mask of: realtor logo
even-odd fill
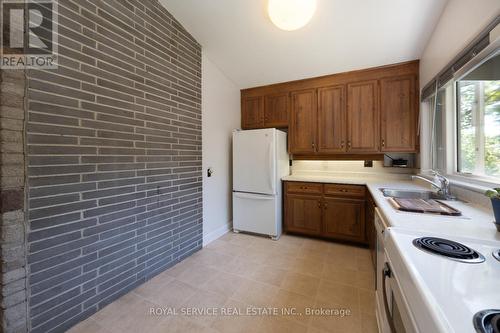
[[[5,69],[22,69],[26,68],[53,69],[57,68],[57,27],[58,23],[57,18],[57,0],[1,0],[0,10],[1,30],[0,57],[1,56],[0,68]]]

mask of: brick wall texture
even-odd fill
[[[26,232],[25,207],[25,151],[24,132],[26,82],[24,71],[0,70],[0,77],[0,228],[1,279],[0,308],[0,332],[10,333],[15,332],[27,332],[27,302],[26,279]]]
[[[59,2],[59,68],[55,70],[29,70],[27,74],[28,97],[27,141],[28,157],[28,292],[30,327],[33,332],[62,332],[125,293],[202,247],[201,103],[201,47],[156,0],[66,0]]]

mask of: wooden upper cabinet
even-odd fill
[[[288,127],[289,99],[289,93],[280,93],[282,94],[277,94],[265,96],[264,113],[264,127],[274,127],[279,128]]]
[[[348,84],[347,89],[347,126],[348,136],[347,151],[353,153],[373,153],[379,151],[379,124],[378,101],[378,84],[377,80],[366,81]]]
[[[318,89],[318,147],[317,152],[325,154],[346,152],[346,120],[345,97],[345,88],[342,84],[337,86],[327,87]]]
[[[328,159],[328,157],[346,159],[361,159],[369,155],[379,157],[388,152],[415,153],[419,148],[417,129],[419,105],[418,100],[418,86],[419,64],[417,60],[409,62],[288,82],[244,89],[241,92],[242,129],[250,129],[274,127],[279,128],[288,128],[288,140],[289,154],[308,159]]]
[[[255,97],[242,97],[241,106],[241,125],[243,129],[249,129],[260,128],[264,127],[264,100],[262,96]]]
[[[327,237],[357,241],[365,241],[365,201],[363,200],[338,198],[325,198],[323,205],[323,235]]]
[[[381,95],[381,151],[386,152],[414,152],[416,149],[416,110],[415,95],[416,77],[412,75],[403,76],[384,79],[380,81]]]
[[[311,235],[320,235],[321,233],[322,214],[321,201],[321,196],[301,195],[294,195],[286,195],[285,226],[287,231],[304,233]]]
[[[314,154],[316,151],[316,130],[317,124],[316,89],[307,89],[309,90],[296,91],[291,93],[291,113],[289,137],[289,151],[293,154]]]

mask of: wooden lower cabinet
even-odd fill
[[[326,237],[341,239],[356,241],[364,241],[365,239],[364,231],[365,201],[357,199],[337,198],[331,198],[325,197],[323,200],[323,231],[322,235]]]
[[[286,200],[285,217],[287,222],[286,226],[288,231],[302,233],[310,235],[321,235],[321,217],[322,219],[321,196],[286,194]]]
[[[285,211],[284,218],[285,230],[289,232],[362,243],[366,243],[365,224],[365,186],[349,185],[333,184],[285,182]],[[331,191],[332,187],[337,191]]]

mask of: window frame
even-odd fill
[[[460,121],[459,114],[460,110],[459,109],[460,104],[459,101],[460,96],[458,87],[460,79],[466,75],[466,73],[459,78],[454,79],[452,84],[455,98],[454,99],[454,105],[452,111],[454,118],[455,125],[454,130],[454,138],[455,145],[454,150],[455,154],[454,163],[453,174],[457,177],[463,178],[465,180],[474,180],[479,181],[483,183],[488,183],[496,185],[500,184],[500,176],[497,177],[472,173],[464,172],[460,172],[460,152],[459,119]],[[496,56],[500,56],[500,49],[494,52],[489,56],[483,58],[478,65],[475,66],[467,72],[467,74],[479,67],[484,63],[490,59]],[[482,120],[483,128],[484,131],[484,120]],[[483,114],[484,116],[484,110],[482,110]],[[483,144],[484,147],[484,141]]]
[[[459,104],[458,100],[459,96],[458,83],[461,79],[485,62],[496,56],[500,56],[500,47],[469,67],[465,70],[461,71],[460,75],[455,76],[449,83],[439,88],[433,96],[425,101],[430,107],[432,114],[429,120],[430,130],[430,142],[431,146],[428,152],[427,151],[431,169],[434,169],[437,164],[434,159],[435,143],[436,137],[435,132],[435,120],[437,103],[435,101],[440,93],[444,93],[445,102],[445,106],[442,110],[442,123],[441,130],[444,142],[444,150],[445,158],[442,172],[449,178],[451,182],[457,185],[482,192],[485,188],[500,187],[500,177],[496,177],[460,172],[459,151],[460,147],[459,142]],[[431,103],[436,103],[433,107]]]

